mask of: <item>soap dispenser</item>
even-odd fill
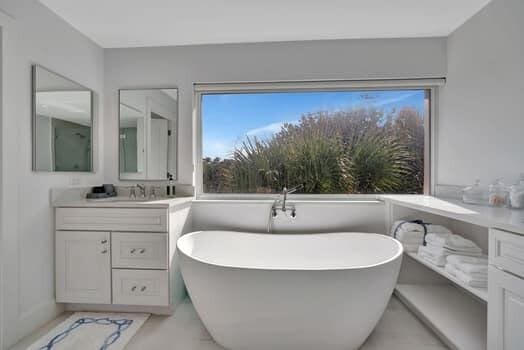
[[[175,187],[174,183],[173,176],[172,174],[168,173],[168,180],[166,188],[166,195],[169,197],[174,197],[175,195]]]

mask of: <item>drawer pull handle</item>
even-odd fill
[[[141,249],[140,251],[140,255],[141,254],[145,253],[146,249]]]
[[[133,254],[135,253],[136,249],[134,248],[132,249],[131,249],[130,253]]]
[[[100,253],[105,254],[109,251],[106,249],[105,249]]]
[[[137,287],[138,286],[133,286],[131,289],[131,291],[135,291]]]
[[[142,292],[146,290],[146,286],[142,286],[141,289]]]
[[[107,239],[105,239],[101,241],[101,244],[106,244],[108,242]]]

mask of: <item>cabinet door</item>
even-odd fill
[[[488,350],[522,350],[524,342],[524,280],[491,266],[489,267],[488,304]]]
[[[56,231],[56,302],[111,304],[111,299],[110,232],[80,231]]]

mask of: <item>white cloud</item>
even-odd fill
[[[224,158],[229,158],[231,155],[234,148],[234,142],[227,140],[214,140],[210,141],[206,141],[203,147],[203,153],[204,157],[209,157],[213,158],[217,157]]]
[[[265,138],[270,137],[275,134],[279,132],[285,124],[298,124],[299,122],[298,120],[294,120],[292,121],[278,122],[269,124],[258,128],[252,129],[246,132],[245,135],[250,137]]]
[[[378,101],[372,103],[373,106],[378,106],[376,107],[392,104],[398,102],[399,102],[415,95],[417,94],[415,93],[408,93],[406,94],[405,94],[387,99],[382,99]]]

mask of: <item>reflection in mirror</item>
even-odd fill
[[[144,89],[142,90],[119,90],[119,164],[121,180],[166,180],[171,175],[175,180],[177,173],[177,132],[178,110],[178,89]]]
[[[92,91],[74,82],[35,64],[32,71],[33,77],[33,171],[67,171],[88,172],[92,171]]]

